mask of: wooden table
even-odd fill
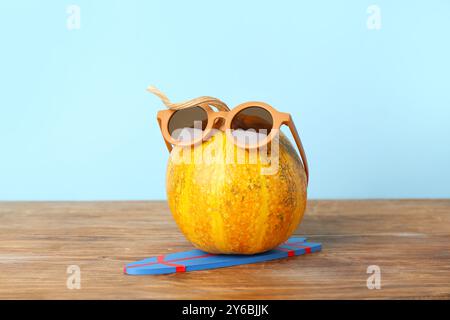
[[[422,298],[450,298],[450,200],[401,200],[397,201],[310,201],[304,220],[296,233],[323,244],[323,252],[271,262],[213,270],[157,276],[127,276],[122,273],[124,264],[149,256],[190,249],[191,246],[178,230],[165,202],[0,202],[0,298],[5,299],[129,299],[139,298],[162,299],[239,299]],[[81,272],[81,289],[68,289],[66,285],[68,265],[79,265]],[[375,264],[381,269],[381,289],[369,290],[367,286],[367,267]]]

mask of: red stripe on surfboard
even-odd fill
[[[285,246],[292,247],[298,249],[305,249],[305,253],[309,254],[310,252],[311,254],[311,247],[303,245],[296,244],[300,242],[296,242],[294,243],[286,243],[282,244]],[[281,247],[277,248],[280,249],[284,251],[288,251],[288,256],[291,256],[289,252],[290,251],[294,252],[294,250],[286,248],[282,248]],[[294,253],[293,255],[295,255]]]
[[[296,256],[295,255],[295,251],[287,248],[278,247],[277,249],[283,251],[287,252],[288,253],[288,257]]]
[[[157,257],[157,263],[165,265],[174,267],[176,268],[176,272],[184,272],[186,271],[186,267],[183,265],[172,263],[164,260],[165,256],[162,255]]]
[[[306,254],[307,253],[311,253],[311,248],[308,246],[301,245],[291,244],[285,244],[288,246],[295,247],[293,248],[305,249]]]
[[[146,263],[127,266],[128,269],[131,268],[141,267],[154,265],[157,264],[163,264],[168,265],[167,262],[171,263],[172,262],[186,261],[187,260],[203,258],[207,257],[214,256],[214,254],[206,254],[198,256],[181,258],[165,261],[159,261],[158,259],[159,257],[163,257],[164,258],[166,256],[159,256],[157,257],[157,261],[153,262]]]

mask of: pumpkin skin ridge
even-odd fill
[[[166,173],[166,188],[169,207],[175,220],[185,237],[197,248],[207,252],[218,254],[254,254],[270,250],[287,240],[296,229],[303,217],[306,206],[306,175],[298,154],[284,134],[280,134],[279,157],[278,172],[274,175],[261,175],[260,170],[263,165],[259,154],[257,164],[230,164],[221,162],[225,157],[227,135],[220,131],[202,144],[202,148],[179,147],[175,146],[171,153]],[[172,158],[176,152],[191,152],[191,159],[200,151],[204,157],[219,159],[218,163],[193,163],[183,164],[175,163]],[[223,147],[212,153],[211,149],[218,143],[218,139],[222,139]]]

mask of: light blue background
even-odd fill
[[[309,192],[311,198],[421,198],[450,197],[450,1],[441,0],[419,1],[221,1],[53,1],[16,0],[0,2],[0,200],[48,200],[165,199],[165,167],[168,156],[155,119],[156,111],[162,107],[160,102],[144,90],[150,84],[155,84],[175,101],[206,95],[219,97],[232,106],[250,100],[266,101],[282,111],[291,112],[300,131],[311,165],[311,182]],[[368,30],[366,7],[375,3],[381,8],[382,30]],[[68,30],[66,7],[75,3],[81,7],[81,30]]]

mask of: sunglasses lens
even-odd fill
[[[265,130],[268,135],[273,126],[273,119],[269,111],[263,108],[259,107],[248,107],[235,115],[232,121],[231,125],[231,129],[236,130],[240,129],[243,130],[248,130],[252,129],[258,132]]]
[[[257,144],[266,138],[269,134],[273,126],[273,119],[269,111],[263,108],[254,106],[256,107],[249,107],[244,109],[235,115],[231,123],[232,134],[239,144],[245,144],[252,145]],[[240,143],[244,141],[246,143]]]
[[[178,110],[172,115],[169,121],[168,125],[168,129],[170,134],[173,139],[180,141],[188,141],[196,139],[202,135],[203,131],[207,127],[208,117],[207,113],[202,107],[192,107],[186,109]]]

